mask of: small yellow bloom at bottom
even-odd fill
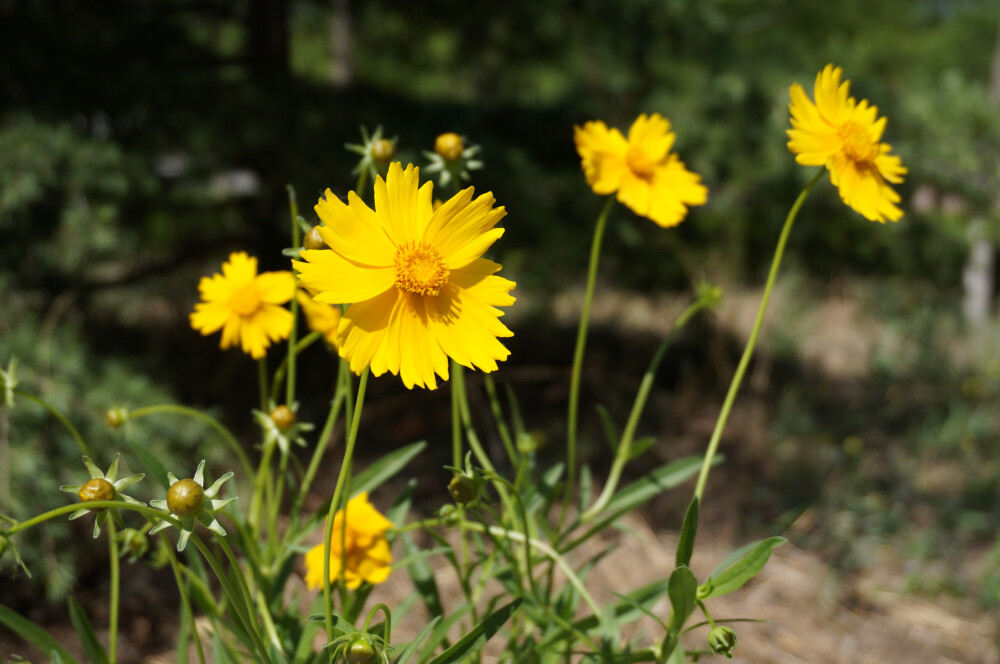
[[[347,588],[356,589],[364,582],[375,584],[381,583],[387,579],[391,570],[392,556],[385,532],[394,525],[368,502],[368,492],[363,492],[351,499],[344,510],[337,511],[334,518],[330,550],[329,570],[331,583],[343,576]],[[324,545],[320,543],[305,554],[306,571],[305,580],[310,589],[321,589],[323,581],[323,561]]]

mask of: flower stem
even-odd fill
[[[40,405],[56,417],[72,436],[77,443],[84,455],[90,456],[87,444],[76,428],[70,423],[66,417],[46,401],[37,396],[15,387],[13,391],[16,395],[23,397]]]
[[[804,200],[826,170],[822,168],[800,193],[786,217],[772,261],[755,322],[741,358],[728,390],[709,443],[695,489],[694,496],[701,501],[705,487],[720,440],[745,373],[753,354],[758,336],[791,229]]]
[[[269,391],[268,386],[267,365],[266,356],[258,359],[258,376],[259,390],[260,410],[265,414],[269,412],[268,403],[268,395]]]
[[[612,467],[601,494],[593,504],[580,517],[581,521],[587,521],[598,515],[608,504],[616,490],[624,467],[631,457],[631,447],[637,426],[652,387],[658,368],[675,333],[684,327],[693,315],[710,304],[708,298],[702,297],[687,307],[677,319],[671,329],[661,342],[644,374],[624,431],[618,444]]]
[[[288,339],[288,352],[287,356],[288,378],[286,382],[286,395],[285,404],[290,407],[294,403],[295,395],[296,361],[296,352],[298,320],[298,299],[294,293],[290,305],[293,321]],[[292,185],[288,183],[287,188],[289,200],[289,209],[292,232],[291,237],[293,250],[300,247],[300,230],[298,222],[298,209],[296,193]],[[298,286],[298,278],[293,269],[292,275],[295,279],[297,292]]]
[[[346,481],[347,474],[351,465],[355,443],[360,422],[366,388],[370,369],[366,368],[360,377],[355,406],[353,410],[350,429],[346,440],[344,456],[332,499],[329,507],[324,534],[323,582],[324,602],[325,607],[324,616],[328,639],[332,641],[335,637],[332,617],[333,613],[330,579],[330,551],[332,542],[334,517],[339,506]]]
[[[199,664],[205,664],[205,658],[201,642],[186,586],[188,584],[182,579],[180,564],[165,534],[160,533],[160,537],[170,561],[179,593],[181,602],[189,619],[189,626],[196,648],[199,660]],[[151,526],[151,521],[146,524]]]
[[[283,359],[275,372],[272,380],[270,397],[272,401],[277,402],[278,392],[288,370],[289,359],[290,355]],[[296,342],[295,349],[295,355],[300,354],[307,348],[318,340],[323,336],[318,332],[312,332]]]
[[[608,217],[615,199],[610,196],[597,220],[592,241],[584,300],[577,335],[571,375],[567,422],[567,474],[563,501],[559,521],[561,525],[564,521],[575,485],[577,458],[577,436],[580,381],[591,307],[593,299],[602,241]]]
[[[108,649],[108,659],[111,664],[115,664],[116,660],[119,605],[120,591],[120,563],[118,555],[117,531],[114,518],[108,518],[109,563],[110,569],[110,597],[109,620]]]
[[[253,476],[254,470],[244,450],[233,434],[215,418],[203,412],[184,406],[169,404],[161,404],[137,409],[128,413],[129,421],[150,415],[164,413],[185,415],[203,421],[217,431],[238,459],[248,477]]]

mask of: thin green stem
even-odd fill
[[[799,195],[786,217],[772,261],[755,322],[741,358],[728,390],[709,443],[695,489],[694,496],[701,500],[705,487],[720,440],[745,373],[753,354],[758,336],[792,226],[804,201],[813,187],[826,170],[822,168]]]
[[[266,356],[259,358],[258,363],[259,404],[260,412],[269,413],[268,402],[268,397],[269,393]]]
[[[110,664],[115,664],[117,657],[117,642],[120,590],[120,563],[118,555],[117,530],[114,518],[110,514],[107,520],[108,528],[110,579],[109,631],[108,638],[108,656]]]
[[[288,370],[288,355],[282,360],[274,374],[271,385],[270,400],[277,403],[278,393]],[[323,337],[322,333],[316,332],[310,332],[308,335],[298,340],[295,346],[295,355],[301,354],[304,350]]]
[[[710,304],[706,298],[701,298],[687,307],[677,319],[670,331],[661,342],[644,374],[626,425],[618,445],[612,467],[602,492],[594,503],[581,515],[580,520],[585,522],[597,516],[607,505],[616,491],[623,469],[631,457],[631,447],[639,421],[655,379],[656,373],[676,332],[684,327],[696,313]]]
[[[502,408],[498,399],[494,382],[490,374],[483,374],[483,380],[492,414],[497,424],[497,429],[506,451],[512,468],[518,468],[520,460],[517,450],[503,414]]]
[[[72,436],[80,448],[84,455],[90,456],[88,446],[79,432],[68,420],[65,416],[46,401],[39,397],[16,387],[13,391],[16,395],[23,397],[40,405],[52,414],[67,430]]]
[[[293,318],[293,322],[288,339],[288,354],[286,358],[288,370],[288,379],[286,383],[286,395],[285,404],[291,407],[295,400],[296,372],[296,351],[298,320],[298,298],[293,295],[290,308]],[[298,210],[297,199],[294,187],[290,184],[286,186],[289,198],[289,209],[292,232],[291,237],[293,250],[299,248],[301,243],[298,219]],[[296,281],[296,292],[298,287],[297,278],[293,270],[293,275]]]
[[[66,514],[74,512],[84,507],[93,511],[103,508],[112,508],[132,510],[140,513],[146,516],[164,520],[179,528],[181,527],[181,522],[166,512],[143,505],[139,505],[118,500],[105,500],[103,501],[88,501],[85,506],[81,503],[74,503],[55,508],[24,521],[19,522],[13,525],[8,529],[0,529],[0,536],[8,537],[17,533],[31,528],[50,519]]]
[[[578,414],[581,374],[592,302],[593,300],[602,242],[607,220],[615,199],[610,196],[597,220],[592,241],[584,300],[578,328],[571,375],[567,422],[567,464],[564,497],[558,523],[563,524],[575,488],[577,457]]]
[[[266,485],[270,472],[270,464],[274,449],[277,445],[275,440],[266,442],[254,481],[254,489],[248,516],[250,525],[255,537],[259,537],[261,533],[261,513]]]
[[[160,404],[137,409],[128,413],[128,420],[132,421],[146,416],[163,413],[183,415],[201,420],[216,430],[239,461],[248,478],[254,475],[254,469],[242,447],[233,434],[215,418],[201,411],[184,406],[169,404]]]
[[[324,616],[328,639],[332,641],[334,637],[334,626],[332,618],[333,609],[330,582],[330,555],[333,533],[333,522],[346,483],[346,479],[352,460],[359,427],[368,377],[371,369],[366,368],[360,378],[350,429],[346,440],[344,456],[327,517],[324,534],[323,575],[323,586],[325,609]]]
[[[451,417],[452,439],[452,464],[454,468],[462,469],[462,433],[460,421],[459,386],[454,379],[451,384]],[[453,360],[451,360],[451,373],[453,377],[462,368]]]
[[[182,579],[181,567],[177,558],[169,541],[163,533],[159,534],[164,545],[164,549],[167,553],[179,592],[182,605],[190,621],[189,628],[191,631],[195,644],[199,660],[199,664],[205,664],[205,658],[193,611],[187,590],[187,583]],[[151,526],[151,521],[146,524]]]

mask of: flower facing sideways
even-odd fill
[[[337,348],[337,332],[341,318],[341,312],[338,307],[313,300],[305,291],[299,290],[297,294],[297,300],[304,314],[309,328],[314,331],[320,333],[329,345],[335,349]]]
[[[376,377],[387,371],[400,375],[407,388],[417,385],[435,389],[436,375],[448,380],[448,357],[469,368],[492,372],[510,353],[497,339],[513,335],[498,319],[503,313],[495,307],[513,304],[513,282],[494,275],[501,265],[480,257],[504,232],[495,226],[505,213],[504,207],[493,208],[494,198],[489,192],[473,200],[472,187],[458,193],[436,210],[432,209],[432,182],[418,187],[419,170],[410,164],[405,170],[395,161],[389,169],[386,181],[376,177],[374,212],[351,191],[346,206],[328,190],[315,209],[325,224],[317,228],[330,250],[302,250],[303,262],[293,262],[302,284],[320,304],[351,304],[340,320],[337,335],[340,355],[349,360],[351,369],[358,374],[368,365]]]
[[[201,279],[198,286],[203,301],[195,304],[195,311],[189,315],[192,328],[207,336],[222,329],[220,348],[225,349],[239,344],[244,352],[256,359],[264,358],[271,343],[288,337],[293,323],[292,313],[282,306],[295,295],[295,282],[292,273],[286,271],[257,274],[257,259],[242,252],[234,252],[222,267],[222,272]]]
[[[617,192],[617,200],[639,215],[650,219],[662,227],[671,227],[681,223],[686,215],[688,206],[701,205],[707,201],[707,188],[701,184],[700,176],[688,170],[678,156],[670,152],[675,139],[668,120],[655,113],[649,116],[641,114],[630,127],[627,140],[617,128],[609,128],[603,121],[592,121],[574,129],[574,138],[587,182],[596,194],[605,195]]]
[[[330,547],[329,573],[331,583],[343,575],[346,586],[352,589],[358,588],[363,581],[373,584],[381,583],[389,577],[392,561],[391,551],[384,533],[394,525],[369,503],[367,492],[362,492],[347,502],[346,510],[339,510],[334,517]],[[324,545],[320,543],[305,554],[306,573],[305,578],[308,588],[317,589],[323,586],[323,561]]]
[[[849,95],[849,81],[841,82],[842,69],[829,64],[816,77],[813,103],[799,84],[792,84],[790,109],[792,129],[787,131],[790,140],[787,145],[799,164],[810,166],[825,166],[844,203],[871,221],[896,221],[904,214],[896,205],[901,199],[889,184],[900,184],[906,171],[899,157],[890,154],[891,145],[880,142],[887,120],[878,118],[878,108],[863,100],[859,103]]]

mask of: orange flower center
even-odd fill
[[[879,153],[879,143],[871,139],[870,134],[867,127],[857,122],[847,122],[838,129],[838,136],[841,141],[843,154],[856,163],[865,164],[873,162]]]
[[[239,315],[243,317],[247,317],[251,316],[257,312],[261,305],[261,300],[259,292],[255,284],[250,282],[235,292],[229,303],[231,309]]]
[[[450,273],[439,252],[433,247],[423,242],[409,242],[399,247],[394,262],[396,276],[395,285],[400,289],[422,295],[439,295],[441,285],[447,283]]]
[[[657,164],[651,159],[643,149],[637,146],[630,146],[626,155],[626,162],[630,170],[639,177],[645,179],[650,179],[654,172]]]

